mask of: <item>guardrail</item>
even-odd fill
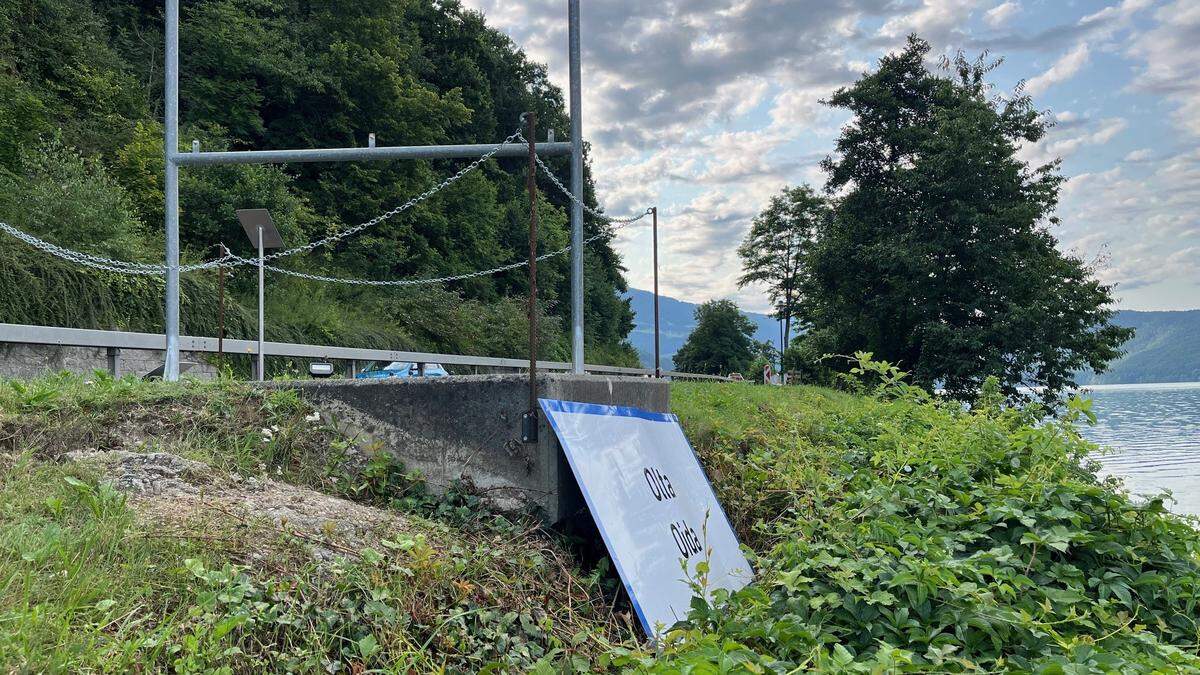
[[[529,360],[522,359],[317,345],[276,342],[264,342],[263,355],[323,360],[407,362],[521,370],[528,368]],[[55,327],[0,323],[0,343],[13,343],[110,349],[165,350],[165,338],[163,334]],[[215,353],[219,351],[219,339],[212,337],[180,336],[180,351]],[[589,373],[638,376],[652,376],[655,372],[651,369],[585,364],[585,371]],[[255,355],[258,350],[258,341],[225,338],[223,348],[225,353]],[[663,376],[680,379],[729,381],[726,377],[664,370]],[[537,368],[549,371],[571,371],[571,363],[555,361],[537,361]],[[116,370],[115,356],[110,352],[110,368]]]

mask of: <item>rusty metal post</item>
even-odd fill
[[[536,173],[536,113],[529,112],[525,115],[527,126],[526,136],[529,150],[526,183],[530,204],[529,253],[529,297],[528,301],[529,337],[529,408],[523,417],[522,440],[527,443],[536,443],[538,434],[538,403],[536,379],[537,375],[538,342],[537,307],[537,247],[538,223]]]
[[[652,209],[653,266],[654,288],[653,308],[654,314],[654,370],[656,378],[661,378],[660,345],[660,326],[658,248],[658,224],[657,209],[655,205]]]

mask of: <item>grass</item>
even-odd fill
[[[1194,522],[1166,513],[1160,500],[1134,504],[1114,481],[1098,479],[1086,458],[1094,449],[1074,429],[1091,415],[1087,401],[1072,401],[1057,420],[1036,409],[1003,409],[989,390],[968,410],[908,386],[895,368],[863,359],[843,389],[676,383],[672,402],[756,568],[758,581],[737,594],[713,593],[653,651],[638,639],[610,569],[582,567],[564,542],[518,518],[490,513],[467,491],[433,498],[416,477],[381,453],[359,454],[290,391],[258,389],[229,381],[180,385],[62,377],[0,386],[0,668],[80,672],[148,670],[261,672],[270,670],[371,672],[906,672],[1155,673],[1200,672],[1200,535]],[[163,520],[105,485],[95,466],[63,459],[81,448],[154,450],[180,455],[247,478],[269,476],[361,502],[395,516],[373,545],[334,547],[334,555],[314,557],[312,543],[337,533],[299,534],[263,518],[220,511]]]
[[[612,581],[599,570],[582,570],[562,543],[526,523],[467,507],[469,494],[434,499],[394,461],[349,461],[347,440],[318,423],[293,391],[258,389],[234,382],[191,382],[182,386],[97,378],[60,377],[7,386],[0,390],[0,448],[7,458],[0,476],[0,670],[33,666],[42,671],[79,672],[175,669],[179,671],[356,670],[378,666],[396,672],[475,671],[492,664],[505,670],[526,670],[541,660],[594,659],[634,634],[629,618],[612,611]],[[83,448],[168,452],[248,477],[268,476],[377,504],[398,516],[375,548],[338,547],[334,559],[315,559],[306,551],[311,541],[255,516],[227,511],[147,520],[145,505],[128,502],[85,463],[62,461],[67,452]]]

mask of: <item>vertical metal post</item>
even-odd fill
[[[116,347],[107,347],[107,362],[109,373],[115,378],[120,377],[120,357],[121,349]]]
[[[572,372],[579,374],[584,373],[584,348],[583,309],[584,305],[583,264],[583,152],[581,110],[580,39],[580,0],[568,0],[569,48],[569,80],[570,140],[572,147],[570,174],[570,189],[575,198],[571,206],[571,294],[572,338]]]
[[[218,266],[218,296],[219,300],[218,313],[218,361],[219,375],[224,372],[224,354],[223,345],[225,334],[225,274],[224,263]],[[223,259],[227,253],[227,249],[223,243],[219,245],[220,255]]]
[[[264,331],[264,261],[263,229],[260,225],[257,230],[258,234],[258,337],[257,360],[257,380],[262,382],[265,378]]]
[[[177,381],[179,377],[179,197],[178,168],[173,159],[178,150],[179,82],[178,62],[179,52],[179,0],[166,0],[165,23],[164,87],[165,219],[166,240],[165,249],[166,280],[165,319],[165,359],[163,377],[164,381]]]
[[[537,374],[538,341],[537,280],[537,247],[538,223],[536,172],[536,112],[526,113],[528,148],[529,152],[526,184],[530,206],[529,249],[529,288],[528,309],[529,331],[529,407],[523,418],[522,438],[525,443],[537,442],[538,407],[536,378]]]
[[[657,207],[655,206],[652,211],[653,265],[654,289],[653,319],[654,323],[654,369],[656,378],[661,378],[660,341],[659,281],[658,254],[658,228]]]

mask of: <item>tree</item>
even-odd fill
[[[827,200],[807,185],[786,188],[779,194],[772,197],[767,208],[754,218],[751,228],[738,250],[743,266],[743,274],[738,280],[739,288],[755,282],[766,285],[769,298],[776,308],[776,317],[785,323],[782,349],[786,351],[791,335],[792,320],[799,306],[800,283],[803,272],[803,257],[817,229],[831,218],[832,211]]]
[[[333,0],[321,3],[266,0],[194,0],[181,5],[181,151],[197,139],[204,150],[352,146],[365,144],[370,131],[385,145],[493,143],[512,134],[523,111],[537,112],[540,132],[567,136],[570,125],[563,93],[511,40],[457,0]],[[117,257],[162,256],[162,3],[155,0],[33,0],[0,4],[0,180],[19,187],[42,178],[29,172],[27,153],[50,137],[85,164],[72,194],[115,187],[106,201],[73,200],[84,207],[78,214],[39,215],[18,190],[0,199],[5,214],[50,237],[104,215],[80,243]],[[289,246],[343,231],[418,195],[464,167],[463,159],[400,162],[226,166],[186,170],[181,173],[181,254],[190,263],[211,255],[218,240],[246,253],[234,208],[269,207]],[[527,252],[528,212],[524,157],[495,158],[429,199],[350,238],[283,261],[294,270],[374,279],[449,276],[523,260]],[[275,278],[269,296],[311,310],[303,332],[290,334],[289,340],[347,343],[364,334],[370,346],[409,348],[411,334],[427,336],[421,347],[439,352],[456,343],[437,325],[442,317],[417,314],[410,332],[401,335],[387,311],[396,305],[391,290],[349,287],[317,289],[310,282]],[[588,217],[584,309],[588,361],[636,366],[638,356],[626,340],[633,324],[622,265],[613,247],[604,222]],[[540,292],[551,331],[543,355],[560,360],[570,354],[570,257],[562,254],[538,264]],[[517,269],[446,284],[449,293],[504,313],[518,307],[529,286],[525,270]],[[555,189],[546,172],[540,172],[540,251],[556,250],[569,243],[568,198]],[[129,318],[161,310],[161,297],[118,294]],[[234,274],[227,289],[232,298],[253,301],[251,276]],[[597,207],[589,165],[585,164],[585,201]],[[547,158],[556,175],[566,176],[568,158]],[[108,236],[123,221],[138,241]],[[486,352],[495,341],[481,337],[463,350]],[[307,300],[316,293],[335,311],[318,311]],[[132,306],[144,297],[154,300],[148,307]]]
[[[827,191],[841,195],[833,220],[823,224],[804,259],[800,314],[820,341],[811,351],[848,354],[860,349],[903,366],[920,385],[941,387],[951,396],[968,400],[990,374],[998,377],[1009,400],[1023,400],[1022,386],[1040,386],[1047,402],[1074,383],[1074,373],[1086,366],[1102,372],[1132,332],[1112,324],[1112,287],[1096,280],[1092,269],[1079,258],[1060,252],[1050,231],[1062,181],[1058,160],[1033,168],[1016,156],[1020,144],[1037,142],[1048,125],[1019,86],[1009,98],[991,97],[984,77],[995,64],[957,57],[944,63],[944,73],[933,73],[924,65],[930,46],[913,35],[903,51],[882,58],[877,71],[834,93],[827,104],[853,113],[824,166],[829,175]]]
[[[729,300],[711,300],[700,305],[695,311],[696,326],[673,359],[676,370],[704,374],[723,374],[746,371],[756,354],[751,336],[755,333],[756,325]]]

